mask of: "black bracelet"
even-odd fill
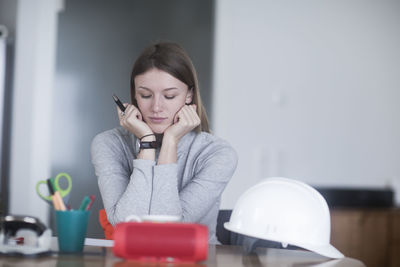
[[[155,136],[154,132],[153,134],[149,134],[145,135],[138,139],[141,141],[143,138],[150,136],[153,136],[151,135]]]

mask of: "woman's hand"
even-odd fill
[[[174,118],[174,124],[168,127],[164,133],[164,136],[163,140],[171,140],[175,142],[176,145],[179,141],[182,136],[191,131],[199,125],[200,125],[201,121],[196,111],[196,105],[185,105],[178,111]]]
[[[124,106],[126,107],[125,112],[121,112],[121,111],[117,106],[119,121],[120,119],[120,125],[132,133],[138,138],[140,138],[145,135],[151,134],[153,133],[151,129],[142,119],[142,115],[139,110],[139,109],[134,106],[135,105],[127,104],[125,102]]]

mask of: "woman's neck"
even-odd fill
[[[162,142],[163,137],[163,133],[159,134],[156,133],[155,135],[156,139],[158,142]]]

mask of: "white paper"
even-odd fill
[[[99,239],[91,238],[85,238],[85,242],[84,245],[90,246],[107,247],[113,247],[114,243],[114,240]]]

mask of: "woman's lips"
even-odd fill
[[[154,123],[158,124],[164,122],[162,121],[166,120],[166,118],[158,117],[150,117],[151,122]]]

